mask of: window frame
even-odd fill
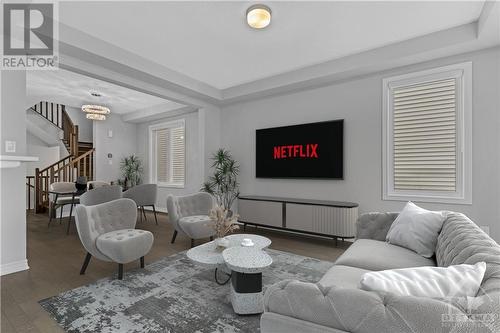
[[[185,119],[180,119],[171,121],[155,124],[149,126],[149,175],[150,183],[156,183],[159,187],[170,188],[185,188],[186,184],[187,174],[186,172],[187,168],[186,162],[187,160],[186,151],[187,150],[186,143],[186,139],[187,137],[186,132]],[[184,129],[184,180],[182,184],[178,183],[168,182],[158,182],[156,171],[156,156],[155,152],[156,144],[156,136],[155,131],[165,129],[170,129],[177,128],[182,126]],[[169,150],[170,157],[172,157],[173,151],[171,146]],[[172,169],[172,165],[170,165],[170,169]],[[172,170],[170,170],[170,174],[172,174]]]
[[[382,96],[383,101],[382,112],[382,145],[383,153],[382,162],[383,200],[405,201],[410,200],[426,202],[461,204],[472,204],[472,62],[465,62],[446,66],[384,78]],[[451,78],[456,79],[457,94],[456,135],[457,140],[456,183],[456,192],[415,190],[394,190],[394,164],[393,119],[392,90],[397,87]]]

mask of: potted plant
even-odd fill
[[[121,172],[124,179],[124,185],[127,187],[132,187],[140,183],[141,181],[143,171],[142,162],[136,155],[131,155],[126,157],[122,158],[120,165]]]
[[[210,177],[208,181],[203,184],[202,191],[212,194],[215,198],[218,206],[222,207],[230,217],[232,213],[231,209],[234,202],[239,195],[239,185],[237,180],[237,176],[239,172],[239,164],[232,157],[229,151],[224,149],[219,149],[212,157],[213,164],[211,166],[214,170],[214,174]]]

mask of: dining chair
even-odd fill
[[[154,214],[156,225],[158,225],[157,216],[155,207],[157,195],[157,184],[142,184],[133,187],[124,192],[122,198],[129,198],[135,201],[138,208],[141,214],[141,222],[144,215],[144,219],[147,220],[144,208],[148,206],[152,207]]]
[[[60,215],[59,220],[61,224],[62,221],[63,209],[65,205],[71,205],[68,221],[67,234],[69,234],[70,225],[72,216],[73,206],[79,202],[79,198],[80,197],[76,196],[77,190],[76,184],[73,182],[55,182],[50,185],[50,191],[49,195],[51,203],[49,206],[49,219],[48,226],[49,228],[54,214],[53,210],[57,211],[57,208],[60,208]]]
[[[91,206],[111,201],[118,199],[122,197],[122,187],[118,185],[110,185],[106,186],[103,186],[92,189],[89,189],[85,194],[81,195],[79,201],[81,205]]]
[[[88,181],[87,184],[87,189],[89,190],[98,188],[104,186],[109,186],[110,184],[109,182],[99,181]]]

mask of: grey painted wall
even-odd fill
[[[157,207],[161,210],[166,211],[166,199],[169,194],[178,195],[185,195],[199,191],[201,187],[203,177],[202,158],[200,152],[199,119],[199,112],[193,112],[180,116],[172,117],[168,117],[145,123],[138,124],[137,133],[137,153],[144,163],[144,170],[145,172],[143,182],[150,183],[150,177],[149,152],[150,148],[149,139],[149,126],[156,124],[172,121],[180,119],[185,119],[186,155],[186,176],[184,188],[166,187],[158,187]]]
[[[86,119],[86,114],[79,109],[72,107],[66,107],[66,111],[72,120],[75,125],[78,125],[79,133],[79,141],[86,142],[92,142],[93,138],[93,121]]]
[[[224,107],[221,114],[222,145],[228,148],[241,163],[241,193],[349,201],[360,202],[360,212],[379,211],[397,211],[403,207],[404,201],[382,201],[382,79],[389,76],[466,61],[473,61],[473,205],[434,204],[422,203],[423,207],[436,210],[447,209],[463,212],[472,218],[477,224],[489,226],[493,238],[500,242],[500,161],[500,105],[499,101],[500,83],[499,73],[500,50],[496,48],[479,52],[446,58],[394,70],[316,89]],[[332,119],[345,119],[345,180],[299,180],[255,179],[255,129]]]
[[[21,163],[21,167],[0,169],[0,182],[1,186],[0,197],[0,237],[1,241],[0,268],[1,274],[10,273],[28,268],[26,257],[26,213],[25,208],[26,204],[25,179],[26,171],[25,164]],[[0,101],[1,155],[5,155],[5,140],[16,141],[16,152],[8,155],[26,155],[26,75],[24,71],[2,71],[0,73],[0,86],[1,96]]]
[[[94,146],[96,150],[95,155],[96,180],[107,181],[117,181],[121,176],[119,167],[121,159],[126,156],[137,153],[137,147],[136,143],[137,137],[136,124],[123,122],[120,116],[111,114],[105,121],[93,121],[93,138]],[[108,130],[112,130],[112,137],[108,137]],[[110,152],[113,157],[109,160],[107,156]]]

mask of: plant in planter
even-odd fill
[[[231,233],[240,228],[236,223],[238,219],[239,215],[228,215],[228,210],[223,208],[219,206],[217,206],[211,210],[209,214],[210,218],[214,223],[213,227],[214,227],[216,234],[216,242],[217,246],[222,247],[227,247],[229,242],[224,238],[227,234]]]
[[[216,199],[218,206],[222,207],[230,216],[232,213],[231,208],[234,202],[239,195],[239,185],[237,181],[237,176],[239,172],[239,164],[232,157],[229,151],[224,149],[219,149],[212,157],[214,172],[213,176],[210,177],[208,181],[203,184],[202,191],[212,194]]]
[[[122,158],[120,165],[121,172],[124,179],[124,185],[128,187],[132,187],[140,183],[142,178],[143,169],[142,165],[142,161],[138,157],[134,155],[130,155],[130,156]]]

